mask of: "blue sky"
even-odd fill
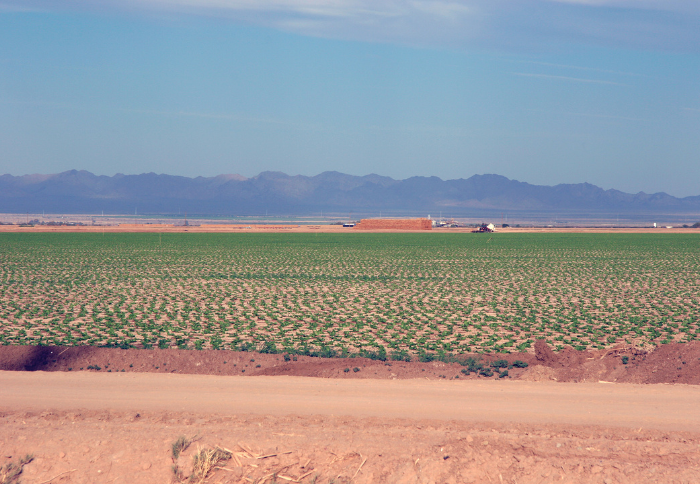
[[[53,173],[76,168],[100,174],[156,172],[190,176],[238,173],[249,177],[267,169],[307,175],[333,170],[359,175],[374,173],[400,178],[432,174],[447,180],[489,172],[536,184],[587,182],[631,192],[666,192],[677,196],[700,195],[700,3],[696,0],[467,0],[463,1],[353,0],[0,0],[0,174]]]

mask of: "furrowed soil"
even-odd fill
[[[700,469],[700,345],[696,343],[663,345],[649,353],[629,347],[583,352],[568,349],[555,353],[540,341],[531,353],[476,355],[485,366],[498,359],[527,361],[527,369],[511,368],[505,378],[465,375],[459,363],[378,361],[359,358],[327,359],[264,354],[216,350],[121,350],[116,348],[0,346],[0,375],[0,466],[4,467],[28,454],[34,455],[18,477],[26,483],[198,482],[225,483],[275,482],[334,483],[501,483],[586,482],[595,483],[652,482],[699,482]],[[200,450],[222,448],[224,458],[202,480],[193,467],[193,457]],[[171,445],[182,435],[196,440],[175,459]]]

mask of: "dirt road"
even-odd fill
[[[3,407],[40,410],[53,409],[67,410],[79,408],[94,410],[111,409],[125,411],[173,411],[197,413],[287,415],[335,415],[340,416],[514,422],[533,424],[549,423],[656,428],[664,430],[684,430],[700,432],[700,386],[577,384],[512,381],[340,380],[293,377],[229,377],[142,373],[138,374],[72,372],[0,372],[0,401]]]
[[[406,483],[508,482],[527,483],[554,482],[697,482],[700,475],[700,387],[679,385],[579,384],[510,381],[342,380],[294,377],[234,377],[121,373],[0,372],[0,466],[30,452],[36,457],[24,467],[23,483],[169,482],[192,473],[192,455],[199,449],[218,445],[233,451],[236,456],[213,471],[205,482]],[[172,458],[171,445],[181,434],[200,438],[176,460]]]

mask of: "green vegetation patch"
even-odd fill
[[[571,345],[579,349],[608,347],[618,343],[652,344],[698,339],[700,329],[700,237],[691,234],[498,234],[488,238],[468,234],[39,234],[0,234],[0,344],[63,345],[89,345],[134,348],[228,349],[327,356],[360,355],[381,359],[430,361],[433,357],[479,352],[513,352],[526,350],[540,337],[556,348]]]

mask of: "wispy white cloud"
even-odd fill
[[[700,12],[700,4],[695,0],[548,0],[557,3],[564,3],[594,7],[603,7],[633,9],[658,10],[664,11],[687,12]]]
[[[552,75],[529,73],[514,72],[510,74],[518,76],[525,77],[540,78],[558,80],[573,82],[585,83],[600,84],[620,86],[629,86],[626,84],[604,80],[571,77],[565,76]]]
[[[54,10],[66,9],[154,13],[174,13],[226,17],[234,21],[274,28],[306,35],[367,41],[383,41],[414,44],[475,45],[521,49],[532,45],[546,46],[556,42],[597,44],[628,48],[679,50],[696,52],[700,50],[700,1],[696,0],[381,0],[100,0],[0,0],[0,14],[3,8],[40,8]]]
[[[464,15],[468,15],[473,13],[473,8],[464,2],[452,1],[420,1],[416,0],[409,3],[410,7],[419,12],[422,12],[437,17],[442,17],[449,20],[453,20],[458,17]]]
[[[435,17],[451,18],[455,15],[463,15],[471,10],[466,1],[432,0],[387,0],[380,2],[365,0],[120,0],[106,0],[102,3],[107,7],[152,10],[174,10],[206,14],[254,14],[271,16],[272,21],[279,14],[319,19],[339,19],[365,21],[372,18],[385,19],[393,19],[409,17],[418,13]],[[61,2],[75,7],[88,3],[84,0],[65,0]],[[39,2],[44,0],[33,0]]]
[[[496,0],[384,0],[380,2],[373,0],[101,0],[103,5],[166,9],[173,8],[218,9],[268,11],[295,11],[318,15],[354,15],[368,13],[394,12],[398,11],[409,12],[413,10],[440,16],[460,14],[483,8],[490,4],[496,4],[499,8],[517,4],[533,6],[539,3],[554,3],[578,5],[590,7],[608,7],[641,10],[651,9],[672,12],[700,12],[700,6],[696,0],[511,0],[507,2]],[[94,5],[94,0],[3,0],[0,5],[34,5],[38,4],[60,6]]]
[[[407,2],[392,1],[379,3],[357,0],[206,0],[126,0],[124,3],[134,7],[157,8],[175,8],[197,10],[207,9],[272,13],[277,12],[302,14],[315,17],[346,18],[369,16],[391,17],[406,9]]]

